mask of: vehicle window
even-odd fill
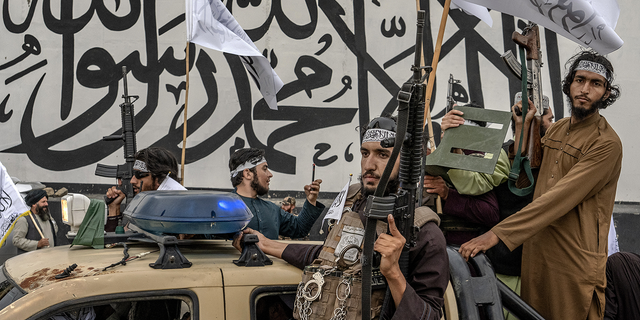
[[[55,320],[123,320],[128,319],[171,320],[192,320],[191,316],[190,301],[181,298],[153,297],[141,297],[124,300],[121,299],[112,301],[97,301],[93,303],[84,303],[79,306],[72,306],[64,308],[64,310],[58,311],[51,315],[44,317],[44,319]]]
[[[293,309],[296,292],[296,286],[276,286],[274,287],[260,287],[254,290],[251,297],[252,304],[251,315],[251,319],[258,320],[287,320],[293,318]]]
[[[27,294],[26,293],[5,276],[4,272],[0,272],[0,310],[4,309],[5,307]]]

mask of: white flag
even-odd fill
[[[24,201],[2,163],[0,161],[0,238],[1,236],[0,247],[5,243],[6,239],[10,233],[16,220],[20,217],[29,213],[29,208]]]
[[[465,0],[488,8],[529,20],[557,33],[579,44],[593,49],[604,56],[620,48],[624,43],[614,30],[619,14],[619,8],[616,0],[548,0],[542,1],[520,0]]]
[[[178,182],[169,176],[167,175],[166,177],[160,185],[157,190],[188,190]]]
[[[490,27],[492,27],[493,21],[491,16],[487,8],[476,4],[470,3],[465,0],[452,0],[450,7],[452,9],[459,9],[469,15],[472,15],[478,18],[484,22]]]
[[[338,222],[340,220],[342,215],[349,187],[351,183],[351,179],[352,175],[350,175],[349,180],[342,190],[334,200],[327,212],[323,220],[323,225],[326,220],[330,219],[334,219]]]
[[[271,66],[268,60],[263,56],[249,37],[220,0],[186,0],[186,14],[187,40],[208,48],[241,56],[241,59],[247,70],[256,83],[265,100],[271,109],[277,110],[277,103],[276,94],[282,88],[283,83]]]

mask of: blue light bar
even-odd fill
[[[133,224],[146,231],[158,234],[227,234],[236,232],[244,229],[253,216],[243,201],[234,193],[210,191],[149,191],[142,192],[135,196],[127,207],[124,213]]]

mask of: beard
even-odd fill
[[[38,215],[40,219],[44,221],[48,221],[50,218],[48,207],[49,206],[37,206],[36,210],[36,214]]]
[[[583,108],[574,106],[571,98],[568,98],[570,107],[570,114],[574,117],[579,121],[583,120],[589,116],[595,113],[604,106],[604,101],[601,99],[595,102],[591,103],[588,109]]]
[[[267,194],[269,190],[267,186],[266,188],[261,185],[260,184],[257,175],[254,175],[253,179],[251,183],[251,187],[255,190],[258,196],[262,196]]]
[[[394,177],[389,179],[385,190],[383,196],[388,196],[388,195],[396,192],[398,188],[399,184],[397,177]],[[368,197],[370,195],[374,195],[376,188],[370,187],[365,186],[362,180],[362,174],[359,179],[361,186],[361,191],[364,198]],[[366,177],[367,175],[372,176],[376,178],[381,178],[373,172],[369,171],[364,174]]]

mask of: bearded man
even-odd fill
[[[156,147],[149,147],[136,152],[133,168],[133,176],[130,181],[133,189],[134,195],[144,191],[167,190],[188,190],[179,183],[180,180],[177,175],[178,169],[178,162],[174,155],[167,149]],[[106,197],[114,199],[108,206],[108,216],[104,231],[111,232],[115,231],[119,220],[122,219],[121,209],[121,205],[126,196],[118,187],[114,186],[107,190]]]
[[[15,224],[13,230],[13,245],[18,248],[18,254],[36,250],[55,246],[55,240],[58,229],[57,225],[51,216],[48,209],[48,198],[47,194],[43,189],[32,190],[26,195],[25,200],[26,204],[31,207],[29,214],[18,219]]]
[[[264,200],[258,197],[266,195],[269,190],[270,180],[273,176],[269,170],[267,162],[264,156],[264,150],[253,148],[244,148],[235,151],[231,156],[229,162],[231,181],[236,193],[241,197],[254,216],[247,227],[259,231],[270,239],[278,239],[279,234],[293,239],[307,236],[314,223],[325,207],[322,203],[316,201],[319,193],[322,180],[318,179],[314,181],[309,185],[304,186],[304,191],[306,195],[306,200],[300,212],[297,216],[282,209],[273,202]]]
[[[379,269],[384,279],[377,278],[372,280],[386,281],[392,300],[382,311],[386,287],[372,288],[371,311],[361,311],[361,261],[357,250],[363,246],[366,220],[364,212],[368,196],[374,194],[393,151],[393,147],[383,147],[381,141],[396,137],[396,118],[387,116],[375,118],[361,130],[361,173],[360,182],[349,187],[342,215],[338,222],[331,228],[323,245],[291,244],[270,240],[251,228],[246,228],[243,234],[256,234],[259,239],[258,246],[267,254],[280,258],[303,270],[302,283],[298,290],[293,318],[331,319],[336,314],[341,314],[347,319],[360,319],[364,312],[370,312],[373,319],[382,318],[381,311],[389,318],[404,319],[441,320],[445,292],[449,278],[449,267],[444,236],[438,227],[440,221],[435,212],[424,206],[416,208],[414,224],[419,229],[415,246],[410,248],[408,266],[409,277],[407,281],[400,270],[399,257],[406,240],[398,230],[392,215],[388,215],[387,221],[378,221],[376,225],[377,238],[373,249],[381,254]],[[392,194],[398,190],[399,161],[396,161],[384,194]],[[312,294],[311,291],[318,292],[313,284],[319,276],[322,280],[322,294]],[[240,250],[241,237],[234,240],[234,246]],[[337,299],[332,294],[344,296],[344,304]]]
[[[620,96],[619,88],[613,84],[613,67],[607,59],[594,52],[584,51],[572,57],[567,64],[569,68],[563,83],[563,90],[571,104],[571,117],[559,120],[550,127],[541,141],[543,146],[543,159],[536,184],[533,202],[498,224],[488,232],[462,245],[459,252],[466,258],[497,245],[501,240],[511,251],[523,243],[522,268],[522,297],[546,319],[602,319],[604,315],[608,237],[617,184],[621,169],[622,145],[618,136],[599,111],[612,104]]]

